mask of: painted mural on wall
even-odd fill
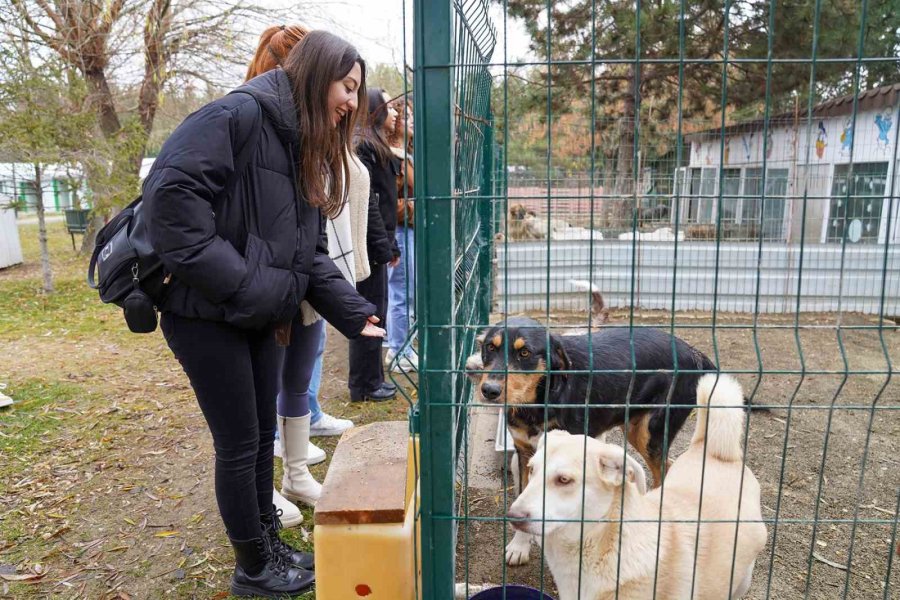
[[[816,154],[819,159],[823,159],[827,145],[827,133],[824,121],[820,120],[818,124],[818,131],[815,144],[815,148]]]
[[[853,126],[852,119],[849,119],[845,122],[843,130],[840,136],[841,148],[841,154],[848,155],[850,154],[853,141]]]
[[[890,139],[889,135],[892,125],[892,115],[890,109],[882,114],[875,114],[874,121],[877,131],[877,135],[876,144],[883,152],[888,150],[890,145]]]

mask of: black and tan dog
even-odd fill
[[[484,401],[505,405],[507,425],[514,440],[518,463],[520,492],[528,483],[527,463],[534,454],[540,435],[553,428],[598,438],[615,426],[622,427],[630,444],[641,454],[652,474],[654,487],[662,481],[663,450],[669,446],[696,404],[697,382],[704,372],[715,371],[716,367],[704,354],[683,341],[657,329],[605,327],[589,335],[554,335],[532,318],[512,317],[484,332],[480,356],[471,356],[466,365]],[[507,548],[507,563],[522,564],[527,561],[530,539],[522,539],[518,532]]]

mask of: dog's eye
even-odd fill
[[[486,346],[487,351],[492,352],[496,351],[496,349],[497,349],[495,345],[491,343],[488,343]]]
[[[525,359],[529,358],[531,356],[531,352],[527,349],[523,349],[518,352],[520,358]]]
[[[573,480],[569,477],[564,475],[561,475],[557,476],[556,481],[559,485],[567,485],[571,484]]]

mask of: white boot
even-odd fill
[[[281,511],[280,518],[283,527],[287,528],[294,527],[301,524],[303,520],[302,514],[297,506],[285,498],[275,489],[273,492],[273,503],[277,509]]]
[[[314,506],[321,493],[321,486],[313,477],[308,469],[310,424],[311,414],[300,417],[277,417],[279,431],[282,442],[283,458],[283,468],[282,495],[289,500]]]

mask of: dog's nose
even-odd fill
[[[521,512],[516,510],[510,509],[506,516],[510,522],[513,527],[521,525],[528,523],[527,522],[530,518],[530,514],[527,512]]]
[[[496,383],[488,382],[482,383],[481,389],[483,396],[488,400],[496,400],[501,395],[502,389],[501,385]]]

